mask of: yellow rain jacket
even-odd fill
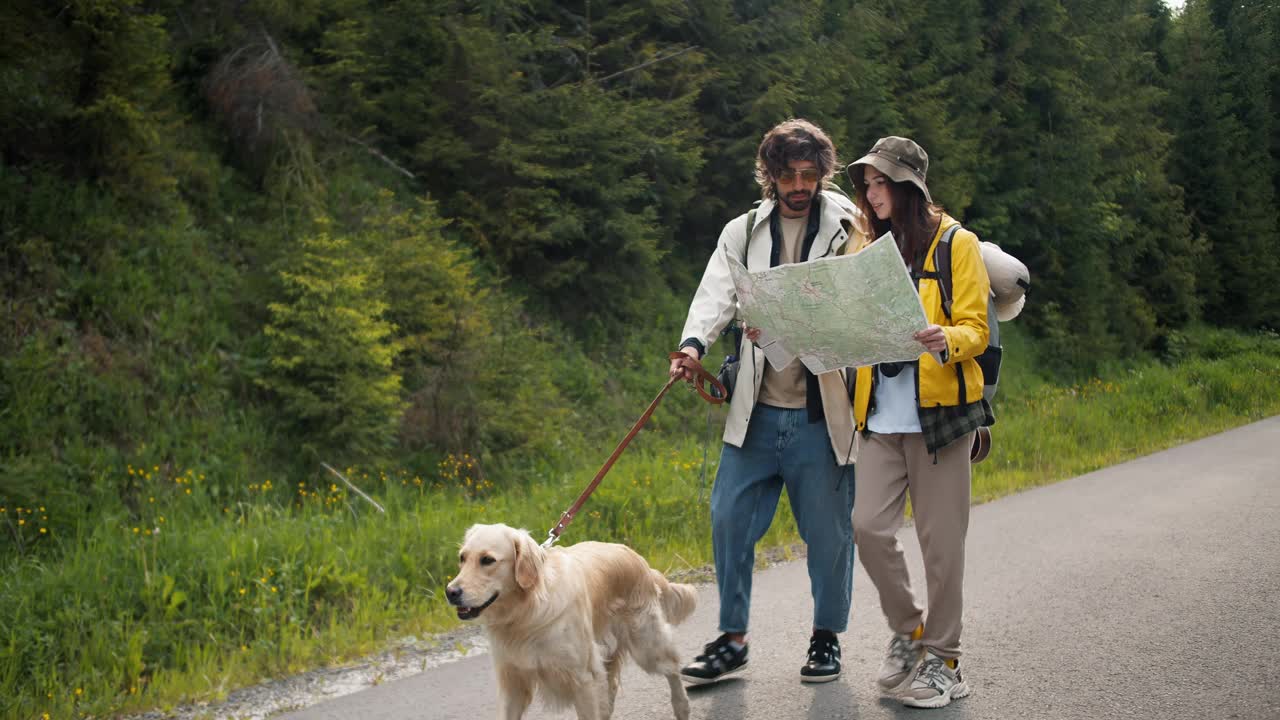
[[[939,364],[932,353],[922,352],[918,359],[919,376],[918,399],[920,407],[955,406],[977,402],[982,399],[984,382],[982,372],[975,359],[988,346],[989,334],[987,315],[990,284],[977,236],[969,230],[961,228],[951,238],[953,293],[950,320],[943,311],[941,286],[936,278],[919,279],[918,289],[928,322],[942,326],[947,340],[947,349],[942,353],[943,363]],[[865,432],[869,408],[874,389],[872,366],[856,369],[852,392],[856,430]],[[927,252],[924,271],[935,272],[935,250],[945,231],[958,222],[945,213]]]

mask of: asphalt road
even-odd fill
[[[968,544],[963,668],[975,693],[941,710],[911,709],[879,696],[872,683],[889,635],[871,584],[859,566],[850,631],[842,636],[846,667],[839,681],[813,686],[799,683],[797,674],[806,652],[811,606],[804,563],[791,562],[759,572],[754,587],[750,666],[736,678],[690,692],[694,718],[729,720],[932,718],[1076,718],[1096,720],[1119,718],[1280,720],[1280,418],[1273,418],[1154,455],[973,508]],[[496,696],[488,654],[473,656],[281,717],[287,720],[382,720],[495,718]],[[618,720],[671,718],[664,681],[629,667],[614,716]],[[717,599],[711,586],[701,588],[699,610],[677,631],[688,658],[716,635]],[[918,586],[923,583],[914,528],[902,531]],[[573,717],[550,714],[536,701],[529,718]]]

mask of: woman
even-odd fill
[[[861,562],[876,587],[893,636],[877,682],[886,692],[899,695],[905,704],[917,707],[941,707],[970,693],[959,667],[965,538],[968,524],[970,496],[970,450],[975,429],[992,421],[990,407],[982,397],[983,375],[974,359],[988,345],[987,304],[989,282],[976,236],[963,228],[947,234],[957,222],[932,202],[926,183],[927,153],[912,140],[887,136],[846,169],[857,191],[857,202],[871,228],[870,237],[896,243],[920,294],[929,326],[915,335],[925,351],[915,361],[858,368],[851,388],[856,428],[861,434],[853,525]],[[907,492],[910,496],[925,566],[928,592],[926,609],[913,594],[897,531],[902,523]],[[946,239],[951,243],[952,296],[948,313],[934,263],[937,244]]]

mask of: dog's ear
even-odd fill
[[[540,578],[543,561],[544,550],[534,541],[527,531],[518,530],[512,533],[515,551],[515,576],[517,584],[524,590],[530,590],[536,586]]]

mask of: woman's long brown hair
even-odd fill
[[[856,202],[870,226],[872,239],[878,238],[886,232],[892,231],[905,264],[918,271],[923,269],[925,255],[941,220],[942,207],[927,202],[922,191],[912,183],[887,181],[893,209],[889,220],[879,220],[867,200],[865,177],[852,172],[854,183],[857,189]]]

